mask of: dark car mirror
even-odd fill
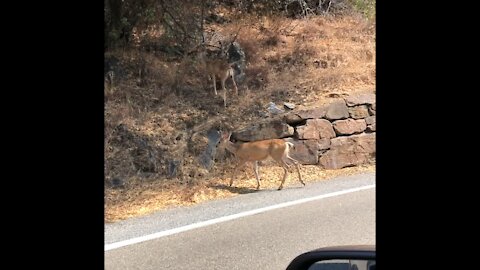
[[[287,270],[375,270],[376,266],[376,257],[375,246],[369,245],[363,246],[341,246],[322,248],[303,253],[293,259],[287,268]]]
[[[339,260],[333,259],[335,260],[324,260],[318,261],[309,266],[308,270],[375,270],[375,260],[349,260],[345,259]]]

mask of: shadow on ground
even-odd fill
[[[227,185],[223,184],[210,184],[212,185],[208,185],[208,187],[220,190],[227,190],[232,193],[243,194],[247,194],[257,192],[279,192],[278,188],[262,188],[262,186],[260,186],[260,190],[256,190],[254,187],[250,188],[244,187],[237,187],[233,186],[231,187]],[[282,190],[289,189],[300,189],[305,187],[302,185],[297,185],[285,186],[285,184]]]
[[[254,188],[239,187],[231,186],[233,187],[223,184],[210,184],[212,185],[208,185],[208,187],[220,190],[227,190],[231,192],[231,193],[244,194],[245,194],[257,192],[259,191]]]

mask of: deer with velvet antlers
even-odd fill
[[[232,186],[237,170],[245,166],[247,162],[254,162],[254,170],[257,182],[257,186],[256,189],[259,190],[260,186],[258,171],[258,161],[261,161],[271,157],[284,169],[284,175],[278,190],[282,189],[288,173],[289,164],[287,164],[287,160],[295,164],[296,170],[297,170],[300,183],[305,186],[305,184],[301,177],[299,166],[299,162],[289,156],[290,147],[293,147],[293,143],[285,141],[281,139],[272,139],[250,142],[238,143],[240,142],[234,143],[230,141],[231,132],[221,132],[221,138],[219,143],[219,147],[223,147],[234,155],[238,159],[238,163],[235,168],[231,179],[228,186]]]

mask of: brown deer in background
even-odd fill
[[[256,189],[259,190],[260,186],[258,171],[258,161],[264,160],[271,156],[284,170],[284,175],[278,190],[282,189],[288,173],[289,165],[285,162],[288,160],[294,163],[298,174],[299,180],[305,187],[305,184],[302,180],[299,168],[299,162],[289,156],[290,147],[293,147],[293,143],[285,141],[281,139],[272,139],[252,142],[238,143],[230,142],[231,132],[221,132],[221,136],[219,146],[223,147],[230,152],[235,155],[238,160],[238,163],[234,170],[232,177],[228,186],[232,186],[235,175],[238,169],[244,166],[248,162],[254,162],[255,167],[254,170],[257,182],[257,186]]]
[[[238,89],[234,77],[234,71],[233,67],[236,63],[228,63],[227,59],[224,56],[225,54],[223,45],[220,42],[221,48],[221,53],[220,57],[212,58],[206,56],[206,51],[204,50],[200,52],[200,58],[203,68],[208,76],[213,82],[214,94],[217,95],[216,80],[217,76],[220,80],[223,92],[224,107],[226,107],[226,94],[225,81],[230,77],[232,80],[236,95],[238,95]]]

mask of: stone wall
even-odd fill
[[[233,133],[232,138],[242,141],[253,141],[276,138],[283,138],[287,141],[292,142],[295,146],[289,155],[303,164],[318,165],[328,169],[335,169],[363,164],[375,160],[375,135],[376,127],[375,116],[376,112],[375,95],[368,93],[351,95],[335,101],[330,104],[319,107],[301,110],[293,110],[284,114],[282,118],[258,123]]]

